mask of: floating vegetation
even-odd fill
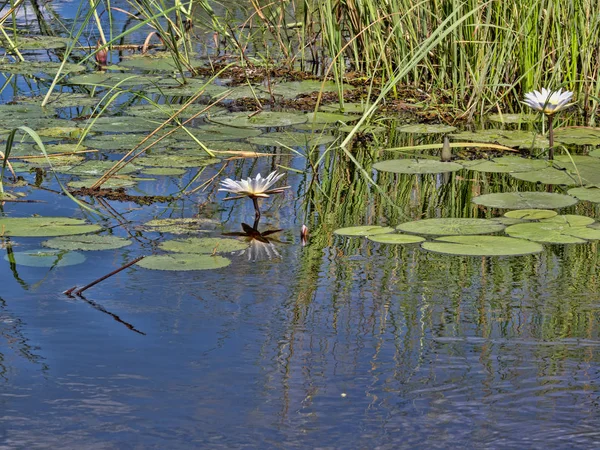
[[[37,237],[72,235],[91,233],[99,231],[103,229],[98,225],[89,224],[84,221],[85,220],[65,217],[28,217],[24,218],[0,218],[0,229],[4,236]]]
[[[190,237],[192,238],[183,239],[169,240],[162,242],[159,246],[162,250],[179,253],[206,253],[210,254],[219,253],[229,253],[246,249],[249,245],[245,242],[236,239],[226,238],[202,238]]]
[[[140,173],[147,175],[156,176],[179,176],[185,174],[186,170],[182,168],[164,167],[155,167],[151,168],[145,169]]]
[[[521,210],[509,211],[504,214],[505,217],[526,220],[532,220],[547,219],[556,216],[557,212],[552,210],[536,209],[523,209]]]
[[[379,234],[371,235],[367,236],[367,239],[378,243],[386,244],[401,245],[417,243],[423,242],[425,239],[419,236],[396,233],[386,233],[384,234]]]
[[[456,255],[473,256],[514,256],[538,253],[543,250],[543,246],[537,243],[522,239],[502,236],[449,236],[437,238],[433,241],[427,241],[422,244],[422,248],[432,252]]]
[[[203,125],[190,129],[197,138],[202,142],[244,139],[261,135],[263,131],[250,128],[237,128],[233,126],[213,125]],[[175,138],[182,138],[188,141],[192,139],[188,134],[184,135],[183,132],[175,133]]]
[[[311,112],[306,114],[308,124],[328,124],[341,123],[345,124],[351,122],[357,121],[361,116],[340,113],[326,112],[316,111],[318,112]]]
[[[510,209],[557,209],[567,207],[575,204],[579,201],[574,197],[567,195],[553,193],[539,192],[511,192],[509,193],[499,193],[482,195],[474,198],[473,203],[491,208]]]
[[[307,122],[308,118],[306,114],[295,112],[286,112],[262,111],[257,113],[247,112],[239,112],[210,116],[210,120],[215,123],[236,127],[248,127],[252,128],[273,127],[283,127],[300,124]]]
[[[152,131],[162,125],[162,121],[152,120],[147,120],[141,117],[129,116],[104,116],[92,119],[91,119],[86,122],[82,122],[82,126],[89,127],[92,131],[99,132],[123,133],[134,132],[147,132]]]
[[[221,160],[214,158],[209,158],[205,156],[179,156],[175,154],[159,154],[157,155],[149,155],[137,160],[138,164],[142,166],[179,168],[186,168],[206,166],[220,162]]]
[[[170,52],[163,52],[150,55],[146,54],[142,55],[133,55],[126,58],[119,63],[119,67],[122,68],[134,69],[149,72],[169,72],[174,73],[178,72],[178,65]],[[194,66],[202,66],[206,62],[199,59],[191,59],[187,62]]]
[[[528,123],[533,122],[537,119],[537,115],[525,113],[519,114],[491,114],[487,116],[488,120],[495,122],[507,124],[511,124]]]
[[[534,183],[550,184],[555,185],[579,185],[578,177],[569,173],[565,170],[557,169],[553,167],[546,167],[539,170],[523,172],[511,173],[512,177],[517,179]]]
[[[371,236],[380,234],[391,233],[395,232],[394,228],[390,227],[377,226],[373,225],[369,225],[367,226],[357,226],[341,228],[334,230],[334,234],[343,236],[360,237]]]
[[[579,244],[584,243],[588,240],[600,240],[600,230],[587,227],[595,221],[589,217],[573,215],[559,215],[554,217],[536,222],[517,224],[506,228],[505,233],[511,236],[544,243],[565,244]]]
[[[547,148],[549,144],[548,140],[538,134],[519,130],[482,130],[474,132],[464,131],[449,135],[453,140],[479,142],[491,143],[495,143],[510,147],[525,149],[534,148]]]
[[[76,165],[70,165],[67,163],[59,167],[55,167],[55,171],[71,175],[84,176],[101,176],[115,164],[115,161],[103,160],[86,160],[86,161]],[[140,168],[130,163],[121,170],[120,169],[120,174],[126,174],[136,172]],[[55,157],[52,160],[54,167],[55,163]]]
[[[301,81],[294,81],[275,83],[270,84],[270,90],[263,87],[258,89],[265,94],[271,94],[287,99],[292,99],[301,95],[306,95],[313,92],[338,92],[338,85],[334,82],[328,81],[324,82],[316,80],[305,80]],[[344,91],[349,91],[354,89],[351,85],[345,84],[341,86]]]
[[[399,127],[398,131],[406,133],[429,134],[438,134],[451,133],[457,130],[457,128],[453,126],[446,125],[440,124],[412,124]]]
[[[589,201],[595,203],[600,203],[600,188],[594,187],[579,187],[577,188],[573,188],[568,190],[568,194],[577,198],[582,201]]]
[[[506,173],[523,172],[543,170],[549,166],[549,162],[542,160],[531,159],[515,156],[506,156],[490,159],[478,159],[466,161],[459,161],[459,163],[468,169],[480,172],[501,173]]]
[[[64,48],[70,41],[69,39],[55,36],[32,36],[17,35],[12,37],[12,44],[5,39],[0,39],[0,44],[7,52],[11,53],[14,48],[21,50],[55,50]]]
[[[8,261],[13,261],[18,265],[33,267],[62,267],[80,264],[86,260],[85,254],[61,250],[43,249],[33,249],[33,250],[13,252],[4,256],[4,259]]]
[[[63,65],[62,63],[45,61],[23,61],[14,63],[0,62],[0,72],[10,73],[20,75],[37,76],[41,76],[45,75],[50,76],[55,76],[60,69],[62,73],[76,73],[85,71],[86,67],[82,65],[70,63],[66,63]]]
[[[592,127],[562,127],[554,130],[554,137],[556,142],[567,145],[600,145],[600,128]]]
[[[99,235],[94,234],[90,235],[84,235],[59,237],[48,240],[42,242],[42,245],[46,247],[62,250],[77,250],[90,251],[116,249],[131,245],[131,241],[127,239],[110,235]]]
[[[410,159],[398,159],[382,161],[373,164],[373,168],[379,171],[387,172],[411,174],[432,174],[449,172],[453,172],[462,169],[462,165],[451,162],[442,162],[437,160],[423,159]]]
[[[497,221],[485,219],[469,218],[435,218],[403,223],[395,228],[400,231],[416,234],[433,235],[467,235],[488,234],[502,231],[505,227],[505,225]]]
[[[217,255],[178,253],[172,253],[174,254],[154,255],[148,256],[135,264],[141,267],[152,270],[175,271],[209,270],[221,268],[228,266],[232,261],[224,257]]]
[[[260,136],[248,138],[248,142],[258,145],[265,146],[276,146],[299,147],[311,147],[319,145],[325,145],[335,141],[336,137],[330,134],[295,132],[273,132]]]
[[[149,221],[144,224],[144,230],[158,232],[176,234],[193,234],[201,232],[205,232],[213,230],[219,223],[215,220],[203,218],[170,218],[166,219],[156,219]]]

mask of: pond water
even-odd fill
[[[99,234],[127,238],[132,244],[118,249],[80,252],[86,260],[74,265],[57,264],[67,253],[51,259],[50,268],[15,263],[15,254],[39,250],[48,237],[11,236],[2,224],[0,287],[0,449],[225,448],[599,448],[600,289],[598,241],[575,244],[544,244],[542,252],[519,256],[462,256],[426,252],[419,244],[391,245],[333,233],[337,228],[361,225],[395,225],[412,220],[442,217],[494,218],[505,212],[471,203],[478,194],[510,191],[567,192],[565,185],[537,184],[502,174],[463,169],[449,174],[393,174],[369,169],[374,161],[384,158],[378,148],[439,142],[439,136],[396,132],[391,127],[365,147],[356,146],[352,154],[381,189],[370,187],[349,156],[322,143],[311,150],[302,145],[252,144],[253,137],[227,137],[209,148],[265,152],[264,157],[229,159],[232,154],[221,154],[196,177],[201,161],[185,167],[183,175],[148,175],[143,164],[133,173],[142,179],[125,191],[132,196],[174,196],[142,205],[133,198],[117,200],[79,196],[103,215],[91,214],[63,195],[53,172],[14,163],[27,185],[14,185],[5,177],[5,190],[32,202],[5,202],[0,217],[54,216],[80,218],[101,226]],[[227,177],[238,179],[274,171],[287,172],[281,183],[292,187],[261,202],[260,231],[277,230],[270,241],[233,237],[250,247],[223,253],[232,263],[220,269],[183,271],[153,270],[134,265],[88,289],[81,297],[64,295],[66,289],[87,284],[141,256],[166,253],[161,246],[167,240],[238,233],[255,219],[251,200],[225,201],[217,183]],[[114,115],[108,131],[130,131],[133,145],[155,128],[121,119],[132,114],[129,94],[108,108]],[[32,126],[61,117],[69,131],[44,141],[48,144],[77,142],[70,133],[84,125],[66,120],[91,114],[89,107],[68,104]],[[2,94],[4,103],[41,93],[49,81],[18,76]],[[152,149],[142,158],[176,154],[207,159],[196,143],[182,137]],[[178,235],[145,226],[152,219],[198,218],[197,228]],[[124,153],[114,141],[107,149],[93,132],[83,143],[99,152],[86,155],[86,160],[116,160]],[[234,113],[222,111],[212,126],[199,119],[190,127],[201,140],[211,141]],[[291,130],[307,131],[307,124],[277,124],[253,129],[277,141]],[[581,202],[557,212],[600,219],[597,203]],[[76,170],[81,161],[55,164],[63,184],[83,178]],[[63,92],[96,93],[84,84],[62,87]],[[303,246],[299,235],[303,223],[310,228],[309,242]],[[338,123],[326,135],[344,136]],[[75,2],[55,2],[70,11]],[[156,93],[159,103],[175,102]]]

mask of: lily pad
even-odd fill
[[[39,237],[71,235],[83,234],[96,232],[101,230],[100,226],[86,223],[84,220],[64,217],[27,217],[25,218],[0,218],[0,233],[6,236]]]
[[[519,130],[482,130],[473,132],[465,131],[449,135],[453,140],[479,142],[496,143],[507,146],[525,149],[532,148],[547,148],[549,144],[548,140],[538,134]]]
[[[410,159],[399,159],[382,161],[373,165],[373,168],[379,171],[387,172],[411,174],[432,174],[449,172],[453,172],[462,169],[462,165],[451,162],[443,162],[435,160],[423,159]]]
[[[150,72],[176,72],[179,70],[176,63],[170,53],[166,54],[145,55],[134,55],[122,60],[118,67],[123,67]],[[192,66],[200,66],[204,64],[204,61],[197,59],[190,59],[189,62]]]
[[[12,256],[17,265],[20,265],[32,267],[61,267],[79,264],[84,262],[86,258],[82,253],[48,249],[35,249],[31,250],[18,252],[13,252]],[[4,259],[10,262],[9,255],[5,255]]]
[[[153,255],[146,257],[135,264],[139,266],[148,269],[155,270],[178,271],[205,270],[216,269],[228,266],[232,261],[222,256],[217,255],[199,254],[174,253],[163,255]]]
[[[9,54],[13,51],[15,47],[19,50],[47,50],[64,48],[69,42],[70,39],[52,36],[43,36],[17,36],[16,39],[11,35],[11,39],[14,46],[13,48],[6,39],[1,39],[0,43]]]
[[[82,235],[78,236],[74,236],[58,237],[42,242],[42,245],[46,247],[62,250],[80,250],[89,251],[115,249],[131,245],[131,241],[127,239],[110,235]]]
[[[117,85],[122,88],[136,86],[158,85],[163,86],[171,86],[179,84],[175,80],[163,77],[152,75],[137,75],[129,73],[111,72],[95,72],[91,73],[73,76],[68,79],[69,84],[108,87],[113,87]]]
[[[62,66],[61,73],[65,74],[81,72],[86,70],[85,66],[71,63],[65,63],[63,67],[62,63],[45,61],[24,61],[22,62],[10,63],[6,62],[0,63],[0,72],[6,72],[21,75],[33,76],[34,75],[42,75],[55,76],[60,68]]]
[[[577,203],[577,199],[567,195],[553,193],[539,192],[513,192],[509,193],[499,193],[482,195],[474,198],[473,203],[491,208],[510,209],[557,209],[571,206]]]
[[[577,198],[583,201],[589,201],[595,203],[600,203],[600,188],[590,188],[580,187],[578,188],[573,188],[568,190],[568,194]]]
[[[427,219],[404,223],[397,226],[397,230],[415,234],[434,235],[469,235],[488,234],[502,231],[506,226],[499,222],[487,219],[465,218],[435,218],[433,219]]]
[[[296,112],[285,112],[263,111],[258,113],[238,112],[212,116],[210,118],[211,121],[222,125],[227,125],[235,127],[247,127],[251,128],[256,127],[283,127],[305,123],[308,119],[307,115]]]
[[[147,120],[141,117],[125,116],[114,117],[108,116],[104,116],[82,122],[80,126],[86,128],[91,126],[91,131],[102,132],[122,133],[131,132],[147,132],[152,131],[161,126],[163,122],[159,120]]]
[[[87,94],[83,94],[72,92],[56,92],[51,94],[47,103],[47,107],[60,108],[94,106],[98,104],[99,98]],[[17,100],[22,103],[40,105],[42,102],[45,96],[41,95],[40,96],[24,97],[19,97]]]
[[[261,135],[262,131],[250,128],[237,128],[232,126],[214,125],[205,125],[189,129],[191,130],[196,138],[202,142],[213,141],[219,141],[243,139],[251,137],[255,137]],[[188,135],[176,134],[176,138],[180,137],[188,141],[192,140]]]
[[[248,247],[248,243],[240,241],[236,239],[226,238],[200,238],[193,237],[185,239],[170,240],[162,242],[159,247],[166,251],[181,253],[204,253],[208,254],[221,253],[228,253],[245,249]]]
[[[344,102],[343,107],[340,107],[339,103],[333,103],[328,105],[324,105],[320,107],[321,110],[326,112],[343,113],[362,113],[366,111],[366,104],[362,103],[354,102],[349,102],[351,103]]]
[[[155,167],[153,168],[146,169],[142,171],[143,174],[157,176],[178,176],[182,175],[186,173],[185,169],[178,168],[164,167]]]
[[[86,160],[86,161],[77,165],[71,166],[67,165],[54,168],[57,172],[80,176],[101,176],[108,170],[113,167],[116,161],[102,160]],[[131,173],[136,171],[140,168],[132,164],[128,164],[118,171],[120,175]]]
[[[553,167],[547,167],[542,169],[531,171],[514,173],[510,173],[512,177],[520,180],[535,183],[558,185],[579,185],[580,183],[577,177],[569,173],[565,170],[560,170]]]
[[[319,111],[306,114],[308,124],[331,124],[340,122],[344,124],[351,122],[357,121],[360,117],[359,115],[353,115],[338,113],[324,112]]]
[[[125,175],[119,175],[112,177],[102,184],[102,188],[111,189],[125,188],[135,186],[139,181],[146,180],[152,180],[150,179],[144,179],[136,178]],[[88,188],[95,184],[98,180],[97,176],[92,178],[87,178],[76,181],[71,181],[67,183],[69,187],[75,189]]]
[[[148,231],[176,234],[189,234],[213,230],[219,223],[215,220],[200,218],[180,218],[178,219],[155,219],[145,223],[144,228]]]
[[[144,166],[159,167],[182,168],[186,168],[206,166],[213,164],[219,163],[221,160],[214,158],[209,158],[205,156],[181,156],[170,154],[159,155],[152,155],[146,156],[137,160],[137,164]]]
[[[269,133],[262,136],[254,137],[247,139],[250,143],[263,146],[268,146],[309,147],[328,144],[335,141],[335,136],[328,134],[293,132],[276,132],[272,133]]]
[[[543,248],[540,244],[526,240],[502,236],[449,236],[422,243],[422,248],[432,252],[457,255],[474,256],[515,256],[542,252]]]
[[[367,226],[358,226],[341,228],[334,230],[334,234],[345,236],[362,237],[367,236],[371,236],[379,234],[392,233],[395,231],[393,227],[388,227],[369,225]]]
[[[367,237],[369,240],[380,243],[387,244],[393,244],[397,245],[417,243],[424,241],[425,239],[419,236],[413,235],[409,235],[397,233],[388,233],[386,234],[372,235]]]
[[[578,181],[581,176],[582,183],[595,185],[600,184],[600,159],[591,156],[577,155],[560,155],[555,157],[553,164],[557,167],[566,171]]]
[[[450,133],[456,131],[457,127],[441,124],[413,124],[399,127],[397,131],[408,133],[425,134],[429,134]]]
[[[567,145],[600,145],[600,128],[588,127],[562,127],[554,130],[554,137],[556,142]]]
[[[163,121],[169,118],[179,111],[180,111],[183,105],[175,104],[160,104],[156,105],[146,104],[132,106],[126,109],[126,114],[149,119],[153,119]],[[176,117],[180,119],[187,119],[200,113],[196,118],[201,118],[206,116],[210,111],[210,114],[217,114],[225,112],[226,108],[214,107],[209,108],[208,110],[206,105],[200,104],[192,104],[187,106],[184,110],[179,113]]]
[[[537,171],[547,168],[550,164],[546,161],[542,160],[529,159],[515,156],[507,156],[490,159],[492,160],[481,160],[459,161],[467,169],[480,172],[503,173]]]
[[[141,141],[147,137],[147,134],[140,134],[122,133],[120,134],[110,134],[91,137],[86,139],[84,142],[86,146],[95,149],[102,150],[107,152],[111,151],[118,152],[129,150],[137,146]],[[173,142],[170,138],[165,138],[156,145],[152,147],[153,149],[162,148]],[[153,139],[149,139],[144,145],[148,145],[153,142]]]
[[[592,224],[596,221],[594,219],[586,216],[578,215],[556,215],[556,216],[549,218],[541,220],[541,222],[546,223],[558,224],[565,227],[584,227]]]
[[[535,220],[546,219],[551,218],[557,215],[557,212],[552,210],[538,209],[523,209],[521,210],[509,211],[504,214],[505,217],[526,220]]]
[[[181,83],[179,79],[177,84],[172,86],[154,87],[148,88],[146,92],[158,94],[168,97],[189,97],[197,95],[201,90],[202,92],[200,99],[211,99],[217,97],[227,91],[228,87],[212,84],[206,84],[208,80],[195,78],[187,78],[185,83]]]
[[[544,243],[565,244],[576,244],[585,243],[584,239],[573,236],[568,233],[570,227],[564,225],[559,223],[549,223],[544,220],[539,222],[532,222],[513,225],[506,228],[505,232],[510,236]],[[600,236],[600,230],[588,229],[597,232]]]
[[[537,115],[533,114],[492,114],[488,116],[488,120],[495,122],[509,124],[528,123],[533,122],[537,120]]]
[[[282,97],[286,99],[292,99],[300,95],[304,95],[315,92],[338,92],[338,87],[335,82],[327,81],[324,83],[317,80],[304,80],[302,81],[293,81],[277,83],[272,83],[270,87],[271,92],[276,96]],[[344,84],[342,87],[344,91],[348,91],[354,89],[351,85]],[[258,88],[266,94],[269,94],[269,90],[265,87]]]

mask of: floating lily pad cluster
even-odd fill
[[[242,250],[248,247],[248,244],[235,239],[223,238],[202,238],[192,237],[185,239],[180,239],[164,241],[159,246],[159,248],[169,253],[148,256],[135,264],[148,269],[156,270],[177,271],[204,270],[221,268],[229,265],[231,261],[220,254]]]

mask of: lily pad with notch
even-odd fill
[[[347,227],[341,228],[334,230],[334,234],[344,236],[356,237],[360,237],[371,236],[380,234],[393,233],[395,230],[391,227],[387,227],[372,225],[365,226],[359,226]]]
[[[568,195],[542,192],[511,192],[507,193],[502,193],[486,194],[475,197],[472,201],[476,204],[492,208],[507,209],[557,209],[571,206],[577,203],[577,199]]]
[[[147,256],[135,264],[141,267],[153,270],[178,271],[209,270],[222,268],[228,266],[231,262],[229,259],[219,255],[178,253],[170,253],[172,254],[156,255]]]
[[[577,218],[582,216],[557,216],[550,219],[545,219],[538,222],[533,222],[518,224],[506,228],[505,232],[510,236],[521,238],[544,243],[563,244],[579,244],[584,243],[588,240],[600,240],[600,230],[588,227],[587,225],[592,224],[587,220]]]
[[[537,243],[522,239],[502,236],[448,236],[438,238],[433,241],[424,242],[421,247],[432,252],[456,255],[471,256],[516,256],[539,253],[543,250],[543,246]]]
[[[0,218],[0,229],[4,236],[31,237],[43,237],[84,234],[96,232],[102,229],[99,225],[89,224],[85,221],[81,219],[62,217],[26,217],[22,218]]]
[[[423,159],[408,159],[398,159],[382,161],[374,164],[373,168],[379,171],[386,172],[410,174],[433,174],[458,171],[464,168],[459,164],[451,162],[442,162],[437,160]]]
[[[433,235],[447,236],[448,235],[474,235],[495,233],[504,230],[505,225],[497,221],[485,219],[469,218],[435,218],[403,223],[395,228],[400,231],[416,234]]]
[[[46,268],[55,267],[62,267],[80,264],[84,262],[86,258],[84,254],[77,252],[66,251],[62,250],[44,249],[34,249],[32,250],[13,252],[10,256],[5,254],[4,259],[11,262],[11,257],[17,265],[33,267],[42,267]]]
[[[509,211],[504,214],[505,217],[518,219],[525,220],[535,220],[546,219],[551,218],[557,216],[557,212],[553,210],[537,209],[522,209],[520,210]]]
[[[42,245],[46,247],[62,250],[76,250],[91,251],[116,249],[131,245],[131,241],[127,239],[111,235],[102,235],[92,234],[90,235],[66,236],[53,238],[43,242]]]

